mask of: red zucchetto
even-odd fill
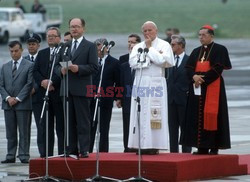
[[[214,29],[211,25],[205,24],[207,25],[202,26],[202,28],[207,29],[214,31]]]

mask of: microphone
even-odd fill
[[[142,48],[138,48],[137,52],[138,50],[137,58],[138,56],[138,61],[136,62],[140,63],[140,57],[143,51],[143,49]]]
[[[101,52],[103,52],[105,47],[106,47],[108,46],[108,42],[106,40],[103,44],[102,49],[101,47]]]
[[[65,44],[63,43],[59,43],[57,49],[56,50],[56,54],[58,54],[60,50]]]
[[[149,51],[149,49],[148,48],[144,48],[144,62],[143,60],[144,64],[146,61],[146,57]]]
[[[70,46],[70,44],[69,43],[65,43],[65,49],[63,55],[65,56],[67,53],[68,49]]]
[[[115,45],[115,42],[114,41],[110,41],[108,47],[107,52],[109,53],[111,48]]]

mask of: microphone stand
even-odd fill
[[[29,179],[23,181],[31,181],[35,180],[44,181],[55,181],[60,182],[60,180],[52,176],[49,176],[48,167],[49,167],[48,164],[48,122],[49,118],[48,117],[49,113],[48,107],[49,109],[49,103],[48,105],[49,99],[49,88],[51,84],[51,81],[53,73],[56,57],[56,55],[57,49],[55,49],[52,55],[53,59],[51,60],[53,60],[50,72],[49,81],[44,98],[44,100],[41,114],[40,119],[40,123],[41,123],[43,119],[44,111],[46,112],[46,146],[46,151],[45,162],[46,160],[45,167],[45,175],[43,176],[33,178],[29,178]]]
[[[102,84],[103,74],[105,63],[105,58],[103,61],[102,69],[101,67],[100,80],[98,86],[98,90],[96,95],[95,96],[96,99],[95,108],[93,120],[94,123],[96,119],[96,113],[97,115],[97,122],[96,139],[96,174],[92,177],[85,179],[85,181],[90,182],[95,182],[100,181],[98,182],[107,181],[116,181],[118,182],[122,180],[120,180],[108,177],[102,176],[99,173],[99,157],[100,135],[100,102],[101,94],[100,89]]]
[[[137,114],[138,132],[138,176],[129,178],[129,179],[124,180],[124,182],[128,181],[137,182],[154,182],[152,181],[142,177],[141,172],[141,163],[142,159],[141,150],[141,134],[140,117],[141,107],[139,94],[138,93],[141,82],[142,76],[142,64],[146,62],[146,55],[144,61],[140,61],[140,57],[139,55],[138,63],[140,63],[139,75],[139,79],[136,85],[136,90],[135,94],[136,94],[135,100],[137,103]],[[135,127],[134,125],[133,132],[134,134],[135,132]]]
[[[79,158],[75,155],[72,155],[68,154],[69,144],[69,103],[68,86],[68,66],[69,57],[65,55],[66,53],[68,51],[65,51],[65,54],[62,56],[64,57],[63,62],[66,62],[66,73],[67,74],[63,75],[63,99],[64,113],[65,113],[65,108],[66,108],[66,114],[65,114],[64,115],[64,123],[65,129],[66,135],[65,133],[66,142],[66,146],[64,148],[64,154],[54,156],[50,156],[49,158],[62,157],[70,157],[74,159],[78,159]],[[68,47],[64,48],[67,49],[67,48]]]

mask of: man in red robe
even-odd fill
[[[219,149],[227,149],[231,147],[230,140],[229,122],[227,101],[224,82],[222,75],[223,70],[231,69],[231,64],[227,50],[224,46],[214,42],[214,29],[209,25],[205,25],[199,29],[199,37],[201,44],[201,46],[193,50],[187,62],[186,66],[189,77],[192,81],[189,88],[188,102],[186,116],[185,126],[183,135],[181,141],[184,145],[198,148],[197,152],[193,154],[206,154],[217,155]]]

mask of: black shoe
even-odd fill
[[[128,148],[124,150],[124,153],[134,153],[138,152],[138,149],[134,149]]]
[[[155,155],[159,154],[159,150],[157,149],[141,149],[141,155]],[[137,156],[139,153],[140,152],[136,152]]]
[[[3,161],[1,161],[2,164],[7,163],[15,163],[15,159],[7,159]]]
[[[192,153],[194,155],[204,155],[209,154],[208,151],[208,149],[200,148],[199,147],[197,151]]]
[[[27,159],[23,159],[21,160],[20,158],[21,163],[27,164],[28,162],[29,164],[29,160]]]
[[[209,153],[211,155],[218,155],[218,149],[211,149]]]
[[[89,156],[89,152],[84,152],[78,156],[80,157],[78,158],[88,158]]]

